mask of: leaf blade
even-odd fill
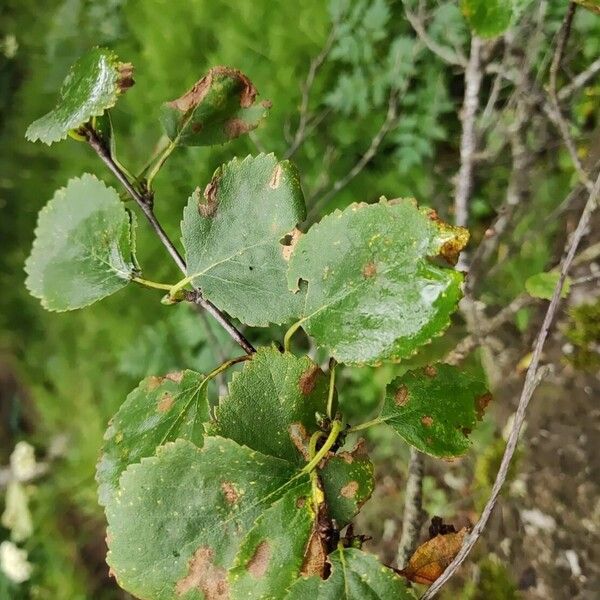
[[[133,84],[132,74],[133,66],[129,63],[120,63],[115,53],[106,49],[97,47],[82,56],[71,68],[61,87],[58,103],[55,108],[31,124],[25,134],[28,140],[34,142],[39,140],[48,145],[66,138],[70,131],[75,130],[86,123],[93,117],[103,115],[105,111],[115,105],[119,96]]]
[[[308,282],[301,324],[304,329],[339,362],[351,364],[377,364],[384,360],[396,360],[412,355],[417,348],[442,332],[449,324],[450,314],[455,310],[461,291],[462,273],[432,264],[429,258],[439,256],[453,263],[468,240],[468,233],[465,229],[450,226],[439,220],[435,212],[418,208],[412,200],[382,200],[377,205],[355,204],[342,211],[336,211],[311,228],[296,244],[289,263],[288,284],[291,290],[299,290],[299,282]]]
[[[199,190],[190,198],[181,224],[183,245],[185,249],[188,275],[203,291],[204,295],[220,308],[248,325],[265,326],[271,323],[283,323],[297,316],[302,299],[288,290],[285,273],[287,265],[284,255],[285,247],[279,241],[305,217],[305,206],[297,171],[288,161],[278,161],[273,154],[250,156],[241,161],[235,159],[219,168],[204,193],[204,199],[200,198]]]
[[[97,468],[96,478],[99,485],[98,491],[100,504],[107,505],[114,497],[117,492],[121,473],[131,464],[139,462],[142,458],[154,455],[157,447],[163,444],[180,438],[188,440],[198,446],[202,445],[204,432],[203,425],[209,418],[209,407],[207,395],[207,379],[199,373],[190,370],[168,374],[164,377],[151,376],[144,379],[136,389],[131,392],[111,421],[105,434],[103,450]]]
[[[454,366],[443,364],[436,365],[410,371],[394,380],[388,385],[381,414],[381,418],[408,443],[424,453],[439,457],[454,457],[466,453],[471,445],[468,435],[482,417],[491,397],[484,382],[461,372]]]
[[[125,287],[138,270],[135,257],[134,218],[124,207],[116,191],[88,173],[81,177],[69,180],[67,186],[58,190],[46,206],[40,211],[32,250],[25,264],[25,270],[27,274],[26,285],[31,294],[41,300],[43,306],[48,310],[60,312],[84,307]]]
[[[307,356],[299,358],[290,353],[281,353],[275,347],[259,348],[251,360],[246,362],[242,371],[234,375],[229,387],[229,395],[221,400],[216,410],[216,418],[208,425],[207,430],[210,435],[221,435],[262,453],[300,464],[307,460],[306,449],[310,435],[319,428],[314,415],[318,412],[325,414],[328,394],[328,379],[318,366]]]
[[[163,104],[161,111],[161,123],[171,141],[181,145],[192,146],[202,146],[220,144],[236,138],[256,128],[266,115],[270,104],[266,102],[255,104],[257,90],[249,79],[239,70],[226,67],[214,67],[187,92],[179,98]]]

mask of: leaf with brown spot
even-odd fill
[[[483,379],[461,371],[456,367],[441,363],[436,365],[410,371],[388,384],[380,418],[409,443],[421,451],[438,457],[449,458],[464,454],[470,448],[471,443],[467,436],[483,416],[483,411],[491,399]]]
[[[163,377],[151,376],[141,381],[138,387],[130,393],[109,425],[104,437],[104,445],[97,468],[96,478],[99,484],[99,502],[105,506],[114,496],[118,488],[120,475],[130,464],[138,462],[143,458],[154,455],[157,446],[182,437],[201,447],[204,433],[204,424],[209,418],[209,410],[205,377],[193,371],[183,371],[176,373],[170,373]]]
[[[455,533],[439,534],[418,547],[410,559],[407,566],[402,572],[405,577],[411,581],[422,584],[430,585],[436,581],[442,574],[458,553],[468,532],[467,528],[463,528]]]
[[[273,154],[249,156],[242,160],[236,158],[216,170],[201,199],[197,191],[193,193],[184,211],[181,228],[188,275],[192,284],[202,289],[204,296],[230,315],[248,325],[264,326],[289,322],[300,314],[303,298],[301,293],[295,294],[288,289],[286,275],[288,263],[284,256],[287,246],[282,246],[281,240],[305,218],[305,205],[297,170],[289,161],[278,161]]]
[[[297,357],[290,353],[281,353],[276,347],[262,348],[258,350],[251,360],[246,362],[241,372],[235,374],[229,385],[229,395],[220,399],[215,418],[207,427],[208,432],[230,438],[257,451],[299,464],[303,463],[308,459],[307,448],[309,438],[318,428],[316,413],[326,413],[329,379],[309,357]]]
[[[406,580],[400,577],[390,569],[384,566],[375,556],[358,549],[339,547],[336,551],[330,554],[328,559],[331,564],[331,574],[324,580],[316,576],[299,578],[289,589],[288,593],[282,597],[286,600],[342,600],[416,600],[416,596],[407,586]]]
[[[266,115],[269,106],[266,102],[255,104],[257,92],[251,81],[239,70],[226,67],[214,67],[188,91],[183,96],[163,105],[161,111],[161,122],[169,138],[177,144],[191,146],[204,146],[224,143],[256,128]]]
[[[290,258],[288,272],[288,287],[305,298],[298,324],[324,349],[340,363],[377,365],[384,361],[398,361],[415,353],[419,347],[440,335],[450,323],[450,316],[456,309],[461,293],[462,274],[439,263],[435,258],[453,259],[466,242],[468,231],[428,218],[427,209],[419,209],[412,199],[389,201],[383,198],[376,204],[353,204],[341,211],[337,210],[327,215],[300,238]]]
[[[314,527],[315,515],[310,498],[310,488],[307,486],[292,493],[287,493],[260,516],[253,528],[246,534],[229,575],[233,598],[280,598],[282,590],[286,589],[300,574],[306,562],[306,547],[310,546]]]
[[[325,577],[326,569],[327,549],[319,531],[315,528],[311,533],[305,551],[301,568],[299,574],[306,577],[316,576],[322,579]]]
[[[302,233],[298,228],[294,228],[292,231],[284,236],[281,241],[282,249],[282,255],[285,261],[289,261],[296,245],[302,234]]]
[[[222,600],[246,597],[276,597],[279,590],[286,589],[298,577],[315,517],[312,509],[310,480],[308,475],[299,473],[297,465],[260,453],[221,437],[205,437],[202,449],[182,439],[157,448],[156,455],[129,466],[121,477],[119,492],[106,508],[110,543],[107,561],[121,586],[136,597],[153,600],[199,597]],[[248,596],[253,589],[257,595]]]
[[[335,520],[339,528],[343,527],[354,518],[362,506],[370,497],[374,488],[373,465],[363,448],[363,444],[359,442],[351,452],[345,452],[328,458],[322,469],[319,473],[330,518]]]

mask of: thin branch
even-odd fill
[[[302,87],[302,97],[301,101],[299,123],[293,140],[290,147],[285,154],[285,158],[291,157],[300,146],[308,134],[307,128],[309,113],[309,107],[310,95],[317,72],[323,64],[330,52],[336,37],[336,25],[334,24],[325,43],[320,53],[311,61],[306,79]]]
[[[600,72],[600,57],[592,63],[585,70],[579,74],[567,85],[561,88],[558,94],[558,101],[564,101],[585,85]]]
[[[323,195],[311,208],[307,217],[309,221],[314,218],[329,201],[333,197],[350,183],[365,167],[373,158],[376,154],[384,138],[394,125],[397,119],[398,111],[398,107],[397,92],[391,92],[388,103],[388,107],[385,119],[379,129],[373,137],[369,146],[365,152],[346,175],[335,182],[328,192]]]
[[[155,233],[169,253],[171,257],[183,274],[187,275],[185,261],[168,236],[156,217],[153,210],[153,198],[151,194],[142,194],[134,187],[124,173],[112,158],[108,150],[92,128],[88,127],[84,130],[89,144],[103,162],[115,176],[142,211]],[[192,295],[193,301],[212,315],[229,334],[248,354],[256,350],[243,335],[216,306],[202,296],[200,290],[196,290]]]
[[[468,204],[472,186],[474,158],[476,147],[476,116],[479,106],[479,95],[483,74],[481,66],[481,53],[483,42],[478,36],[472,36],[470,54],[468,63],[464,74],[465,88],[463,104],[461,114],[462,130],[460,146],[460,166],[457,181],[454,202],[454,219],[456,224],[460,226],[466,226],[468,221]]]
[[[550,68],[548,92],[549,102],[544,102],[542,107],[545,113],[558,129],[565,145],[569,153],[574,167],[581,181],[589,192],[591,192],[593,185],[587,174],[579,157],[575,143],[569,130],[569,126],[562,114],[557,93],[557,78],[559,69],[570,34],[573,18],[575,13],[576,5],[574,2],[570,2],[560,30],[558,34],[558,40]]]
[[[406,17],[416,34],[423,44],[434,54],[446,63],[462,67],[463,69],[467,69],[467,59],[463,55],[458,53],[443,45],[439,44],[429,36],[420,18],[415,14],[411,12],[405,3],[404,8]]]
[[[416,449],[411,447],[407,481],[405,488],[405,499],[403,515],[402,532],[399,544],[397,556],[398,569],[404,569],[415,549],[416,545],[423,522],[422,495],[422,481],[424,474],[424,455]]]
[[[519,399],[518,406],[499,470],[494,483],[491,494],[483,510],[479,520],[467,538],[458,554],[442,575],[427,591],[420,600],[430,600],[452,576],[464,561],[482,534],[494,508],[507,476],[509,467],[516,448],[528,405],[535,390],[540,380],[540,361],[542,352],[561,299],[562,289],[580,242],[584,235],[591,219],[592,212],[596,209],[600,190],[600,176],[597,177],[575,231],[565,246],[565,257],[561,265],[559,278],[555,287],[553,295],[534,345],[531,362],[528,368],[523,388]]]

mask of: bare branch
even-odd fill
[[[549,332],[560,302],[563,285],[568,274],[580,242],[589,224],[592,213],[596,209],[600,190],[600,176],[598,176],[586,204],[577,226],[571,238],[567,243],[565,249],[565,257],[561,265],[559,279],[555,287],[553,295],[534,345],[531,362],[526,374],[524,385],[519,399],[518,406],[499,470],[494,483],[491,494],[483,510],[479,520],[467,538],[459,553],[437,581],[432,585],[420,600],[430,600],[452,576],[464,561],[482,534],[495,506],[499,495],[507,476],[509,467],[516,448],[528,405],[535,390],[540,380],[540,359]]]
[[[558,101],[564,101],[567,99],[578,90],[584,86],[600,72],[600,58],[598,58],[579,74],[567,85],[561,88],[558,94]]]
[[[421,19],[415,14],[411,12],[405,3],[404,7],[406,18],[423,44],[434,54],[448,64],[459,66],[466,70],[467,67],[467,59],[460,53],[438,43],[429,36]]]
[[[285,154],[285,158],[291,157],[301,145],[308,133],[306,130],[309,116],[309,107],[310,95],[318,69],[322,66],[330,52],[336,36],[336,24],[334,24],[320,53],[311,61],[306,79],[302,87],[302,96],[299,114],[299,123],[297,129],[290,147]]]
[[[405,488],[405,498],[401,539],[400,539],[397,557],[398,569],[404,569],[415,549],[416,545],[423,522],[422,495],[422,481],[424,473],[424,455],[416,449],[411,447],[407,481]]]
[[[462,131],[460,147],[460,167],[457,180],[454,203],[454,220],[457,225],[466,226],[468,219],[468,204],[472,186],[474,157],[476,149],[476,116],[479,106],[479,95],[483,74],[481,66],[481,53],[483,42],[478,36],[472,36],[470,54],[464,77],[465,89],[463,104],[461,113]]]
[[[390,95],[388,103],[388,108],[385,119],[379,129],[373,137],[369,146],[365,152],[346,175],[335,182],[328,192],[323,195],[311,208],[307,217],[309,221],[319,214],[320,210],[340,191],[350,183],[365,167],[373,158],[376,154],[384,138],[396,122],[398,110],[398,92],[394,91]]]
[[[115,162],[102,141],[97,135],[93,128],[89,127],[84,130],[90,146],[123,186],[127,192],[140,208],[155,233],[169,253],[171,257],[183,274],[187,275],[185,261],[170,239],[155,215],[153,209],[153,198],[151,194],[142,194],[134,187],[120,167]],[[218,308],[203,296],[200,290],[195,290],[193,294],[193,301],[212,315],[229,334],[248,354],[252,353],[256,350],[243,335]]]

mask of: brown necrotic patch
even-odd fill
[[[157,404],[157,408],[158,412],[164,413],[170,410],[174,402],[174,398],[172,394],[168,392],[164,392],[160,397]]]
[[[406,405],[408,401],[409,393],[407,386],[401,385],[396,391],[394,395],[394,401],[397,407],[401,407]]]
[[[369,262],[363,266],[362,270],[362,274],[364,278],[371,278],[375,276],[377,272],[377,268],[374,262]]]
[[[230,482],[225,482],[225,481],[221,483],[221,489],[228,504],[235,504],[239,498],[239,494],[234,485]]]
[[[492,399],[492,396],[489,392],[475,399],[475,405],[476,415],[478,420],[482,420],[486,409]]]
[[[269,184],[270,189],[276,189],[280,186],[283,169],[281,164],[277,164],[270,179]]]
[[[182,596],[192,590],[197,590],[203,593],[205,600],[229,600],[230,596],[226,570],[212,563],[213,556],[213,552],[211,548],[207,547],[200,547],[191,558],[189,565],[188,574],[177,582],[175,591],[178,596]]]
[[[235,117],[228,120],[225,124],[224,129],[226,134],[228,138],[233,139],[238,137],[248,132],[254,128],[251,125],[242,119]]]
[[[421,423],[426,427],[431,427],[433,424],[433,418],[430,416],[423,416],[421,419]]]
[[[423,368],[423,370],[425,375],[430,378],[435,378],[437,375],[437,370],[434,366],[429,365]]]
[[[218,204],[217,196],[219,184],[219,179],[216,175],[205,188],[202,201],[198,195],[198,210],[201,216],[205,218],[213,217],[216,212]]]
[[[349,499],[354,498],[358,490],[359,486],[358,481],[350,481],[349,483],[342,487],[340,492],[343,497]]]
[[[254,554],[248,562],[247,564],[247,568],[251,575],[256,578],[260,578],[264,576],[267,570],[271,556],[271,547],[267,541],[262,541],[257,547]]]
[[[294,445],[302,455],[307,462],[310,459],[308,449],[309,438],[308,434],[302,423],[294,422],[288,428],[288,432],[291,440]]]
[[[309,395],[314,390],[318,376],[321,370],[317,365],[313,365],[300,376],[298,385],[300,390],[303,395]]]

